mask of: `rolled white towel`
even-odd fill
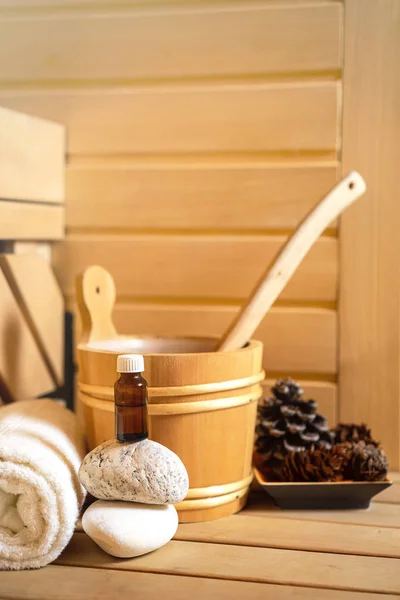
[[[57,558],[72,536],[85,494],[78,478],[79,466],[85,453],[84,440],[74,414],[52,400],[45,399],[19,402],[0,408],[0,569],[16,570],[43,567]]]

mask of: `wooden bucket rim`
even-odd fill
[[[156,359],[160,357],[200,357],[220,355],[228,357],[238,353],[253,352],[255,349],[263,346],[262,342],[257,340],[251,339],[245,346],[239,349],[218,352],[214,350],[201,352],[152,352],[150,353],[140,352],[143,356]],[[124,335],[119,335],[117,339],[147,340],[174,340],[211,341],[217,341],[220,336],[174,336],[138,335],[134,336],[122,334]],[[95,354],[114,355],[116,356],[125,353],[121,351],[91,347],[91,343],[83,342],[77,344],[77,350],[90,354]],[[98,344],[102,342],[109,342],[114,340],[100,340],[92,343]]]

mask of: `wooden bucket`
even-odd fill
[[[90,449],[115,436],[113,386],[117,378],[116,365],[118,353],[143,353],[145,362],[145,377],[149,386],[150,438],[168,447],[178,455],[186,466],[189,476],[190,488],[186,499],[177,506],[180,522],[206,521],[233,514],[245,506],[252,475],[252,456],[257,403],[262,394],[261,382],[265,376],[262,370],[262,343],[253,340],[243,349],[225,352],[212,352],[216,342],[215,338],[170,338],[117,336],[111,331],[112,339],[96,339],[79,344],[77,349],[79,369],[78,387],[88,441]],[[100,327],[92,326],[101,338]],[[92,325],[96,312],[91,310]],[[85,311],[81,313],[85,327]]]

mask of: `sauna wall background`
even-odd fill
[[[126,333],[185,334],[221,334],[270,260],[302,217],[336,181],[340,170],[339,158],[341,121],[343,4],[333,1],[219,2],[126,1],[122,3],[82,1],[0,0],[0,105],[61,122],[68,126],[68,160],[66,190],[66,241],[53,246],[53,264],[70,308],[73,304],[75,274],[96,262],[113,273],[119,294],[114,318],[118,329]],[[299,378],[333,422],[337,416],[337,330],[338,241],[336,224],[332,224],[310,253],[256,334],[265,343],[265,368],[269,379],[288,374]]]

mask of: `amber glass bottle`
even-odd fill
[[[116,382],[114,386],[115,412],[115,423],[116,437],[119,441],[126,442],[136,442],[148,438],[148,414],[147,383],[141,374],[144,370],[144,360],[142,355],[127,354],[118,356],[117,363],[117,370],[120,374],[120,378]]]

